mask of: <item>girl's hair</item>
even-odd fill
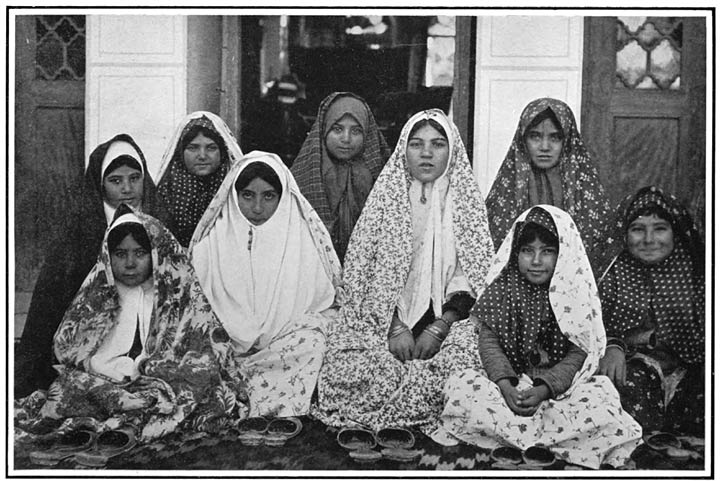
[[[433,119],[423,119],[418,122],[412,127],[408,136],[408,139],[412,138],[415,133],[421,128],[428,125],[432,127],[438,131],[446,140],[450,140],[445,130],[442,125]]]
[[[202,125],[195,125],[189,129],[182,138],[181,143],[182,150],[184,150],[195,138],[199,133],[215,142],[221,153],[221,159],[225,160],[227,157],[227,147],[224,140],[220,134]]]
[[[556,249],[559,248],[559,239],[549,230],[541,225],[531,221],[524,224],[520,229],[517,239],[516,246],[518,249],[523,246],[531,243],[538,239],[544,244],[555,247]]]
[[[142,167],[139,161],[130,155],[125,154],[118,157],[111,161],[105,170],[103,174],[103,180],[115,170],[121,167],[126,166],[137,170],[142,173],[143,171]]]
[[[134,240],[143,248],[149,252],[151,251],[151,244],[146,231],[143,226],[137,223],[121,223],[111,230],[108,236],[108,248],[111,253],[115,250],[120,243],[124,240],[127,235],[131,235]]]
[[[640,209],[636,211],[631,213],[627,220],[625,227],[626,231],[630,224],[631,223],[641,216],[650,216],[655,215],[671,224],[671,226],[674,226],[674,219],[672,216],[667,210],[660,206],[654,205],[656,206],[647,206]]]
[[[554,112],[550,108],[546,108],[534,117],[526,129],[524,134],[528,133],[531,129],[537,126],[545,120],[550,119],[553,124],[563,138],[564,138],[564,133],[561,124],[558,119]]]
[[[239,175],[235,183],[235,189],[239,192],[247,187],[254,179],[259,178],[271,185],[280,196],[282,196],[282,183],[274,170],[267,164],[263,162],[255,161],[246,166]]]

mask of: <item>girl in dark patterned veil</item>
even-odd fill
[[[487,197],[488,218],[495,246],[497,249],[519,214],[536,204],[546,204],[558,207],[570,214],[578,228],[596,277],[601,274],[607,263],[603,256],[603,249],[607,241],[610,212],[609,199],[599,179],[596,168],[589,156],[571,110],[564,102],[550,98],[540,98],[529,103],[523,111],[511,145]]]
[[[675,197],[654,187],[645,187],[625,199],[617,209],[611,252],[616,256],[612,264],[600,281],[603,317],[608,337],[608,347],[600,365],[600,373],[611,377],[620,391],[623,405],[642,425],[646,431],[661,429],[683,433],[704,434],[705,319],[704,245],[689,214]]]
[[[208,205],[215,195],[229,169],[243,156],[234,136],[224,121],[217,115],[204,111],[198,111],[187,115],[178,125],[163,155],[158,175],[158,195],[168,207],[172,216],[173,232],[182,246],[187,247],[198,223]]]
[[[352,231],[375,181],[390,155],[390,151],[367,103],[355,94],[344,92],[335,92],[326,97],[320,104],[317,118],[292,166],[291,170],[303,195],[315,209],[330,233],[335,249],[342,264]]]

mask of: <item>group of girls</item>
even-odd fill
[[[623,466],[645,431],[660,429],[702,434],[704,423],[704,248],[690,217],[674,197],[651,186],[627,197],[614,215],[568,106],[556,99],[538,99],[525,107],[511,146],[485,203],[456,126],[441,110],[420,111],[407,121],[392,155],[366,102],[352,93],[332,93],[325,101],[290,171],[276,154],[257,151],[244,155],[223,120],[208,112],[193,112],[180,123],[162,159],[157,191],[139,147],[126,135],[117,136],[93,151],[86,173],[86,209],[68,228],[69,239],[48,257],[37,284],[15,361],[16,430],[27,436],[84,417],[139,427],[142,442],[179,430],[212,431],[230,427],[245,418],[309,415],[332,427],[360,426],[373,430],[396,426],[418,429],[443,445],[462,441],[483,447],[544,445],[565,461],[588,467]]]

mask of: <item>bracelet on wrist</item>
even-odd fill
[[[403,324],[399,324],[392,328],[389,334],[388,335],[388,339],[394,338],[395,337],[405,332],[409,332],[409,329]]]
[[[445,339],[446,335],[442,330],[437,327],[430,325],[424,329],[424,331],[437,340],[441,342]]]

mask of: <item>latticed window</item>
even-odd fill
[[[85,76],[85,16],[81,15],[71,16],[36,16],[36,40],[35,75],[37,79],[52,80],[83,80]]]
[[[617,17],[616,67],[617,86],[633,89],[665,89],[676,90],[680,88],[681,58],[683,38],[682,32],[683,23],[681,18],[669,17]]]

